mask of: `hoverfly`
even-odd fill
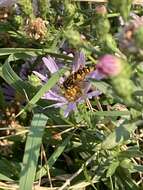
[[[64,93],[65,98],[66,98],[70,101],[74,101],[78,99],[82,94],[82,87],[84,80],[88,74],[95,70],[96,69],[92,66],[86,66],[82,68],[81,68],[75,72],[70,75],[63,83]]]

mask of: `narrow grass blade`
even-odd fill
[[[30,190],[32,189],[32,185],[34,181],[35,177],[36,170],[40,147],[41,145],[42,137],[45,125],[46,125],[47,121],[48,118],[45,115],[41,114],[35,114],[32,121],[30,131],[28,135],[25,147],[25,151],[23,160],[23,164],[20,176],[20,190]]]
[[[42,49],[26,48],[0,48],[0,56],[14,54],[24,54],[22,53],[32,56],[42,55],[46,53],[48,55],[50,55],[56,57],[65,59],[70,60],[74,59],[69,56],[61,54],[51,52],[51,50],[49,49]]]

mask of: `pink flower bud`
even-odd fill
[[[103,5],[98,5],[95,10],[96,10],[96,13],[102,15],[106,15],[107,14],[107,10],[105,6]]]
[[[121,60],[117,57],[113,55],[107,54],[103,56],[99,59],[99,60],[96,66],[96,69],[98,72],[99,73],[103,76],[108,77],[112,77],[116,76],[120,73],[122,69]]]

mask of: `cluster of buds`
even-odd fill
[[[37,17],[39,18],[37,18],[33,20],[29,20],[27,25],[26,26],[25,30],[26,30],[27,35],[31,38],[35,39],[36,40],[41,40],[45,38],[47,29],[46,26],[46,25],[45,21],[41,18]]]
[[[124,27],[120,33],[118,34],[119,46],[122,51],[127,51],[131,53],[133,53],[140,52],[143,48],[143,42],[142,37],[141,33],[142,35],[143,25],[143,16],[141,17],[138,16],[134,14],[133,16],[132,14],[132,20],[130,22],[126,23]]]

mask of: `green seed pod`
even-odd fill
[[[93,24],[95,21],[95,25],[96,33],[98,38],[103,38],[104,40],[104,36],[108,33],[109,33],[110,29],[110,25],[109,21],[107,17],[107,11],[105,6],[97,6],[96,8],[96,12],[95,17],[93,21]]]
[[[46,17],[49,11],[50,4],[49,0],[48,1],[47,3],[47,0],[39,0],[38,5],[38,7],[40,12],[40,16],[44,19],[46,19]]]
[[[28,17],[33,18],[34,18],[33,8],[32,5],[31,0],[22,0],[20,1],[19,2],[19,3],[22,8],[22,10]]]
[[[67,2],[65,9],[66,7],[66,13],[69,17],[74,15],[76,11],[76,8],[74,4],[68,3]]]
[[[97,20],[96,21],[96,28],[97,38],[98,36],[103,38],[104,40],[104,36],[109,32],[110,28],[110,24],[108,20],[109,19],[102,18]]]
[[[66,37],[69,41],[74,47],[80,46],[82,43],[82,41],[81,36],[79,32],[71,29],[72,30],[68,30],[64,32],[64,33]]]
[[[118,95],[124,99],[127,103],[132,103],[132,97],[134,86],[133,82],[127,77],[123,77],[121,76],[123,75],[119,76],[115,78],[112,79],[112,84]]]
[[[14,19],[17,26],[23,26],[24,21],[22,16],[18,15],[14,16]]]

